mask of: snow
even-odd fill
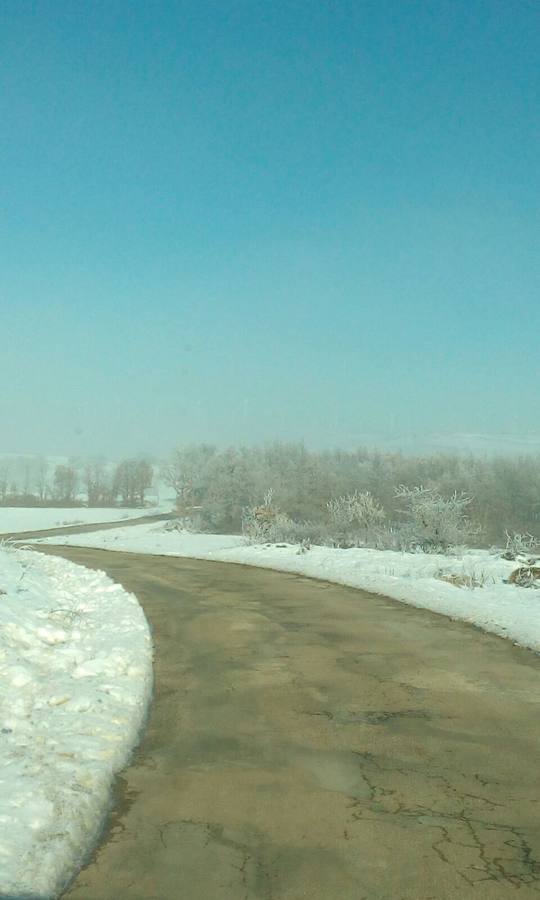
[[[109,549],[130,552],[198,558],[218,558],[221,552],[229,549],[245,547],[245,539],[238,535],[221,535],[168,531],[162,522],[136,525],[126,528],[119,528],[82,534],[63,535],[33,540],[32,544],[48,543],[62,545]]]
[[[171,508],[171,502],[165,502],[159,506],[148,508],[64,508],[0,507],[0,534],[42,530],[79,524],[89,524],[115,522],[120,522],[127,519],[149,516],[163,512],[168,512]]]
[[[113,775],[125,766],[145,720],[152,686],[152,647],[148,625],[137,599],[104,575],[63,560],[27,551],[0,547],[0,834],[0,896],[30,896],[36,900],[57,897],[84,861],[100,832],[108,807]]]
[[[162,554],[239,563],[294,573],[362,589],[468,622],[540,652],[540,591],[533,588],[524,588],[503,582],[520,563],[504,560],[483,550],[468,550],[457,556],[358,549],[345,550],[315,546],[303,554],[297,545],[246,545],[245,540],[237,535],[192,534],[166,531],[160,522],[81,535],[45,539],[49,543],[93,547],[128,552]],[[473,578],[481,585],[472,589],[459,587],[441,580],[440,575],[454,575]]]

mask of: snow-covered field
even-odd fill
[[[159,523],[45,540],[50,543],[94,547],[120,551],[173,555],[246,564],[295,573],[363,589],[474,624],[529,648],[540,651],[540,590],[503,583],[518,564],[500,558],[482,550],[470,550],[457,557],[419,553],[403,553],[365,549],[340,549],[315,547],[302,554],[296,545],[246,545],[244,539],[236,535],[216,535],[169,532]],[[459,587],[440,579],[452,575],[465,579],[473,579],[479,586],[473,588]]]
[[[136,598],[100,572],[91,571],[68,562],[28,551],[0,548],[0,896],[29,897],[40,900],[57,896],[81,865],[97,837],[108,809],[111,783],[114,774],[126,764],[145,719],[152,686],[152,647],[148,624]]]
[[[42,530],[79,524],[88,524],[113,522],[166,512],[172,508],[170,501],[150,508],[128,508],[124,509],[98,508],[52,508],[0,507],[0,534]]]

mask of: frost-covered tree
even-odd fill
[[[249,457],[243,448],[238,449],[228,448],[220,453],[216,453],[209,462],[206,472],[203,489],[199,498],[201,522],[206,530],[223,531],[238,531],[241,525],[243,510],[254,503],[261,494],[258,478],[258,472],[255,460],[250,464]]]
[[[399,546],[411,536],[411,526],[404,521],[404,499],[395,491],[400,484],[412,492],[418,484],[442,498],[471,497],[466,515],[482,527],[483,544],[504,546],[504,529],[540,535],[540,457],[494,459],[438,453],[423,458],[360,449],[353,451],[330,450],[319,453],[308,450],[301,444],[276,443],[267,446],[231,448],[220,450],[205,445],[180,449],[163,472],[165,479],[176,491],[180,508],[198,506],[205,528],[240,532],[243,509],[254,507],[267,488],[273,489],[273,501],[283,514],[298,523],[310,522],[322,526],[328,522],[328,504],[332,499],[368,493],[378,501],[392,530],[378,522],[368,528],[367,541],[372,543],[382,537]],[[355,540],[366,542],[365,526],[358,526]]]
[[[177,508],[183,513],[194,506],[200,505],[200,501],[204,494],[207,484],[207,475],[209,465],[216,452],[216,448],[210,445],[203,444],[177,449],[170,460],[163,468],[161,474],[163,481],[175,491]]]

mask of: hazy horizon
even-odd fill
[[[538,437],[539,280],[538,40],[540,6],[496,0],[360,4],[342,0],[330,4],[171,2],[159,4],[38,2],[30,5],[8,0],[0,11],[3,82],[1,327],[3,340],[0,450],[15,453],[117,457],[143,452],[162,457],[179,444],[206,442],[221,446],[303,440],[309,448],[362,446],[365,434],[411,446],[434,436],[489,435],[510,445]]]
[[[346,452],[358,450],[377,451],[384,453],[399,453],[405,456],[427,456],[441,454],[484,457],[515,457],[532,455],[540,456],[540,432],[520,435],[500,434],[469,434],[457,433],[435,434],[358,434],[355,439],[325,444],[306,443],[303,439],[288,441],[276,438],[255,442],[207,442],[222,450],[231,447],[266,447],[278,443],[296,445],[303,444],[308,451],[340,450]],[[34,449],[15,451],[0,446],[0,460],[35,458],[43,457],[51,461],[67,461],[71,459],[104,459],[117,462],[123,457],[146,457],[162,462],[169,458],[176,449],[206,443],[197,441],[176,441],[161,452],[157,453],[134,446],[127,447],[125,453],[91,452],[84,449],[72,452],[62,451],[50,453]]]

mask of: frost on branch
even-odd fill
[[[331,520],[334,544],[341,547],[367,545],[372,532],[385,519],[385,513],[381,506],[369,491],[361,492],[356,492],[330,500],[327,507]]]
[[[280,512],[279,508],[273,504],[273,492],[270,488],[264,496],[263,503],[257,506],[244,509],[242,519],[242,533],[250,543],[259,543],[274,542],[280,539],[278,535],[280,531],[290,520],[287,516]]]
[[[478,535],[480,528],[471,523],[465,511],[473,500],[469,496],[455,492],[448,499],[435,491],[419,486],[412,488],[402,485],[395,490],[395,498],[403,504],[402,514],[405,519],[402,531],[406,533],[408,548],[412,550],[421,550],[425,552],[444,552],[453,547],[467,543],[470,538]]]
[[[504,551],[501,556],[508,560],[514,560],[520,557],[532,557],[534,560],[540,552],[540,541],[530,533],[519,533],[506,531],[506,546]]]

